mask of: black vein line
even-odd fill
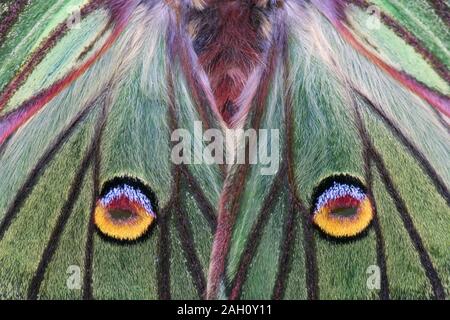
[[[435,12],[448,27],[450,28],[450,9],[448,5],[442,0],[428,0],[428,1],[435,11]]]
[[[0,160],[1,160],[5,152],[8,147],[10,142],[13,137],[14,133],[8,137],[1,145],[0,143]]]
[[[280,253],[278,265],[278,270],[276,280],[273,291],[272,298],[274,300],[280,300],[284,298],[285,294],[286,286],[289,276],[291,269],[293,258],[292,252],[294,248],[294,244],[296,239],[296,235],[298,222],[298,215],[294,203],[294,199],[292,198],[292,194],[289,194],[289,210],[286,214],[284,224],[283,233],[283,237],[282,242],[280,248]]]
[[[368,133],[363,124],[363,121],[361,116],[356,108],[357,118],[359,115],[360,131],[364,138],[364,142],[369,153],[370,161],[373,161],[377,169],[383,183],[386,189],[393,201],[400,216],[404,226],[407,231],[413,245],[419,256],[420,261],[427,277],[432,287],[435,298],[440,300],[445,299],[445,291],[439,276],[425,247],[422,239],[414,224],[413,220],[405,202],[401,196],[392,179],[389,171],[386,166],[383,158],[374,145]],[[362,97],[364,102],[369,104],[373,108],[380,110],[380,116],[384,116],[380,109],[374,106],[371,101],[359,92],[360,91],[355,90],[358,96]],[[396,130],[395,125],[391,129]]]
[[[431,284],[436,299],[445,299],[445,291],[439,276],[423,243],[423,241],[415,227],[414,223],[404,200],[395,186],[388,170],[382,157],[374,147],[372,147],[372,158],[382,179],[383,183],[394,202],[397,210],[416,250],[419,256],[420,261]]]
[[[102,135],[101,135],[94,151],[93,166],[92,168],[93,172],[93,183],[92,202],[88,228],[87,233],[87,237],[85,247],[85,261],[83,285],[83,300],[94,300],[92,282],[93,268],[94,236],[95,227],[94,220],[94,214],[96,206],[97,199],[99,195],[100,191],[100,181],[99,177],[101,161],[101,155],[100,151],[102,138]]]
[[[390,296],[389,281],[387,271],[386,254],[385,243],[379,219],[378,214],[376,203],[373,196],[371,198],[375,212],[375,216],[372,223],[375,231],[376,236],[377,258],[377,264],[380,269],[381,279],[379,296],[380,300],[389,300]]]
[[[56,45],[67,33],[70,29],[65,20],[55,27],[44,41],[38,45],[40,46],[31,53],[22,67],[12,79],[7,83],[0,93],[0,110],[4,108],[16,92],[24,85],[26,81],[36,68]],[[80,9],[80,19],[83,20],[91,13],[104,5],[105,0],[91,0]],[[22,104],[22,107],[42,94],[47,88],[42,91]],[[5,118],[15,111],[11,111],[0,118]]]
[[[100,30],[96,36],[89,45],[85,47],[82,53],[78,56],[77,61],[78,62],[82,61],[84,59],[100,40],[103,36],[104,37],[107,32],[112,28],[113,24],[113,20],[110,19],[104,27]]]
[[[189,192],[193,195],[198,205],[200,210],[204,216],[210,228],[212,233],[214,234],[217,226],[217,218],[214,212],[214,210],[211,204],[199,186],[196,180],[189,171],[189,169],[183,165],[179,167],[181,167],[181,171],[186,178],[188,184],[190,188]]]
[[[382,157],[373,144],[365,127],[361,127],[360,131],[362,133],[367,150],[370,152],[371,161],[375,163],[384,185],[387,191],[393,200],[398,213],[419,257],[421,263],[427,277],[432,287],[434,295],[436,299],[445,299],[445,291],[438,274],[424,245],[421,237],[415,226],[405,202],[401,196],[394,183]],[[359,116],[359,120],[362,126],[363,121],[358,111]],[[364,98],[364,102],[370,103]],[[359,92],[355,92],[360,96]]]
[[[78,126],[78,124],[84,120],[92,108],[98,101],[101,95],[95,99],[82,111],[75,118],[57,137],[44,153],[35,166],[28,175],[25,182],[17,193],[12,203],[8,209],[0,225],[0,241],[1,241],[25,201],[33,190],[40,177],[45,171],[50,161],[51,161],[62,146],[71,136]]]
[[[295,199],[295,205],[300,213],[301,217],[301,222],[303,233],[303,245],[305,252],[305,265],[307,286],[307,290],[308,300],[319,300],[319,278],[317,258],[316,251],[316,241],[315,241],[313,224],[308,211],[302,202],[299,202],[298,199]]]
[[[282,190],[281,185],[286,175],[286,162],[284,162],[273,182],[268,194],[264,200],[256,221],[252,227],[249,237],[247,239],[245,248],[240,258],[238,269],[234,277],[232,289],[230,296],[231,300],[239,299],[241,294],[242,288],[246,280],[250,266],[255,256],[260,243],[265,228],[276,204],[281,190]]]
[[[105,124],[106,115],[105,111],[106,107],[104,107],[102,114],[96,125],[95,134],[89,147],[84,157],[71,185],[67,200],[64,205],[59,216],[48,243],[42,255],[36,271],[30,283],[28,291],[28,299],[33,300],[37,299],[41,285],[45,275],[46,270],[52,259],[58,247],[61,236],[70,217],[76,202],[78,200],[81,190],[82,184],[93,158],[96,149],[97,149],[100,136]]]
[[[0,47],[4,42],[13,25],[17,22],[19,18],[21,13],[25,11],[25,9],[29,3],[29,0],[16,0],[11,4],[10,4],[8,9],[1,16],[0,22],[1,20],[0,27]]]
[[[379,296],[380,300],[390,300],[390,295],[389,282],[387,268],[386,247],[381,225],[379,220],[377,204],[375,198],[373,194],[373,181],[372,166],[372,162],[369,149],[364,149],[365,164],[365,168],[366,184],[368,191],[369,196],[375,213],[372,224],[375,232],[376,238],[377,264],[380,269],[381,280]]]
[[[353,97],[352,102],[354,109],[355,117],[362,145],[363,151],[364,170],[367,190],[372,204],[375,215],[372,224],[375,232],[376,238],[377,264],[380,269],[381,277],[380,285],[381,285],[379,296],[380,300],[389,300],[390,298],[389,282],[388,278],[387,269],[385,243],[381,225],[379,219],[376,200],[373,194],[373,174],[372,169],[371,146],[371,141],[366,126],[365,126],[360,112],[359,112],[357,104]]]
[[[368,105],[369,109],[377,115],[385,124],[390,130],[395,137],[405,146],[408,151],[416,160],[430,179],[439,193],[444,199],[450,207],[450,193],[446,185],[441,177],[436,171],[424,154],[418,150],[418,149],[411,140],[406,137],[406,136],[394,123],[382,110],[379,106],[375,105],[370,99],[357,89],[353,88],[354,91],[362,98],[364,103]]]
[[[414,33],[408,30],[397,21],[392,15],[382,11],[380,13],[380,18],[384,25],[390,29],[393,32],[407,44],[413,48],[429,64],[442,79],[448,83],[450,83],[450,74],[448,69],[441,59],[435,55],[432,51],[430,51],[422,40],[416,37]],[[363,10],[367,10],[373,5],[373,1],[371,2],[364,0],[346,0],[347,3],[357,6]]]
[[[314,236],[314,232],[312,220],[306,207],[299,195],[299,191],[295,180],[294,163],[294,153],[293,149],[294,143],[294,127],[293,96],[292,87],[290,84],[290,68],[288,47],[286,43],[283,51],[284,67],[285,104],[287,138],[285,151],[288,169],[287,172],[289,189],[295,210],[301,214],[301,224],[303,232],[303,237],[302,241],[305,257],[305,269],[307,293],[309,300],[317,300],[319,297],[319,281],[318,266],[316,252],[316,242]]]
[[[176,167],[172,166],[172,177],[173,179],[171,188],[172,192],[168,204],[161,211],[161,216],[158,223],[159,227],[158,255],[157,276],[157,283],[159,300],[171,300],[170,268],[171,264],[171,237],[169,225],[172,214],[174,208],[174,204],[179,197],[179,171]],[[166,56],[166,67],[167,65],[166,78],[168,98],[167,120],[172,132],[176,129],[178,125],[175,93],[173,75],[171,68],[170,56]],[[174,142],[168,141],[170,145],[174,146]],[[169,36],[165,41],[170,42]]]
[[[190,223],[186,212],[181,205],[180,207],[179,205],[175,219],[177,229],[180,241],[182,245],[184,256],[186,260],[186,264],[193,281],[195,287],[197,291],[200,298],[203,299],[205,298],[206,278],[203,272],[203,269],[197,253]]]
[[[448,135],[449,134],[450,136],[450,124],[445,120],[443,115],[437,110],[433,108],[433,111],[436,116],[438,120],[445,129],[446,129]]]
[[[170,232],[169,225],[171,217],[171,213],[172,209],[170,204],[168,207],[162,210],[162,213],[158,223],[159,228],[158,255],[157,279],[158,281],[158,294],[159,300],[171,300],[170,275],[170,262],[171,258],[170,239]]]

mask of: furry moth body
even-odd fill
[[[6,298],[143,298],[162,299],[215,298],[237,299],[448,298],[450,224],[449,121],[450,109],[448,20],[445,1],[409,1],[311,0],[165,0],[65,0],[61,1],[7,1],[0,9],[0,164],[0,286],[14,288],[4,294]],[[171,162],[172,134],[179,127],[192,134],[199,120],[205,128],[225,133],[231,130],[262,129],[280,130],[280,166],[273,175],[260,175],[261,164],[175,164]],[[83,269],[82,292],[65,288],[66,269],[75,263]],[[367,272],[374,264],[379,270],[379,289],[366,288]],[[245,138],[241,145],[225,145],[226,153],[248,148]],[[194,147],[204,147],[205,141],[194,141]]]

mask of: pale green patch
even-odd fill
[[[78,58],[83,51],[95,38],[99,32],[107,22],[108,17],[106,12],[99,12],[89,16],[80,23],[80,29],[74,28],[69,31],[46,56],[44,60],[39,64],[24,84],[14,95],[3,111],[4,113],[13,110],[29,98],[33,96],[40,91],[49,87],[57,80],[61,79],[70,71],[81,65],[85,61],[78,61]],[[90,55],[97,49],[99,42],[93,50]]]
[[[404,40],[399,37],[387,26],[382,23],[379,24],[379,29],[373,30],[367,27],[367,23],[368,15],[364,12],[357,8],[353,8],[350,14],[353,28],[360,33],[361,38],[367,40],[372,47],[375,48],[390,65],[399,70],[403,70],[420,81],[427,84],[445,94],[450,94],[450,87],[448,83],[440,77],[430,64],[411,46],[408,45]]]
[[[387,0],[373,0],[373,3],[379,6],[403,25],[407,29],[418,37],[443,63],[450,67],[450,62],[449,58],[450,50],[450,31],[443,21],[435,15],[433,8],[425,1],[419,1],[399,0],[395,1]]]

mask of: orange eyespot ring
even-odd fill
[[[369,226],[374,216],[374,210],[370,199],[367,194],[366,188],[355,178],[348,176],[333,176],[323,181],[316,191],[314,198],[313,214],[312,218],[315,225],[326,234],[332,237],[339,238],[348,238],[357,236],[364,232]]]
[[[143,185],[135,180],[124,178],[120,178],[108,183],[97,202],[94,214],[94,222],[100,232],[105,235],[114,239],[131,241],[136,240],[144,235],[149,229],[156,218],[152,196]]]

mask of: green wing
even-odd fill
[[[2,91],[1,123],[2,133],[34,103],[46,95],[53,96],[11,134],[1,143],[0,230],[0,285],[2,298],[87,299],[133,299],[202,298],[205,289],[209,255],[215,223],[212,203],[216,202],[220,171],[215,167],[183,169],[171,165],[171,134],[178,108],[183,107],[184,112],[180,120],[191,123],[198,118],[184,81],[177,70],[169,71],[167,64],[167,43],[170,9],[161,2],[154,2],[151,6],[134,1],[129,3],[132,9],[118,18],[114,6],[100,1],[31,1],[24,4],[18,17],[6,35],[1,47],[2,70],[0,74]],[[155,194],[156,221],[145,238],[132,242],[113,241],[104,236],[94,227],[92,215],[102,189],[108,182],[121,177],[137,179]],[[81,8],[73,26],[73,9],[75,5]],[[6,12],[15,10],[12,2],[1,9]],[[171,104],[169,96],[185,103]],[[75,74],[68,83],[64,82],[70,74]],[[202,185],[209,185],[208,191],[200,189]],[[176,79],[169,87],[169,78]]]
[[[449,275],[450,179],[448,131],[449,89],[448,21],[444,12],[437,10],[433,1],[310,1],[285,1],[281,21],[287,21],[287,52],[276,70],[284,69],[284,77],[274,77],[271,82],[272,96],[282,95],[275,108],[281,120],[272,115],[270,101],[265,115],[274,122],[264,123],[262,127],[281,128],[285,131],[284,140],[283,162],[277,175],[263,182],[255,169],[248,175],[236,221],[224,279],[231,298],[296,299],[386,299],[434,298],[444,299],[449,297]],[[351,176],[366,186],[376,212],[371,224],[361,235],[347,239],[330,237],[313,223],[312,216],[316,192],[325,181],[342,175]],[[437,110],[432,101],[441,101]]]
[[[196,121],[203,121],[204,127],[227,131],[210,108],[207,93],[200,90],[201,74],[174,12],[161,1],[103,1],[8,1],[0,6],[0,181],[0,298],[129,299],[195,299],[202,298],[283,299],[449,298],[450,272],[449,148],[449,43],[447,2],[437,1],[281,1],[270,17],[272,42],[252,109],[242,128],[279,129],[280,163],[274,175],[261,175],[262,165],[174,165],[171,160],[173,130],[184,127],[193,135]],[[125,242],[107,238],[94,224],[94,213],[106,189],[118,179],[131,179],[153,194],[152,205],[157,217],[148,233],[138,240]],[[364,191],[374,213],[370,226],[358,229],[357,237],[333,238],[313,218],[316,202],[334,180],[350,183]]]

